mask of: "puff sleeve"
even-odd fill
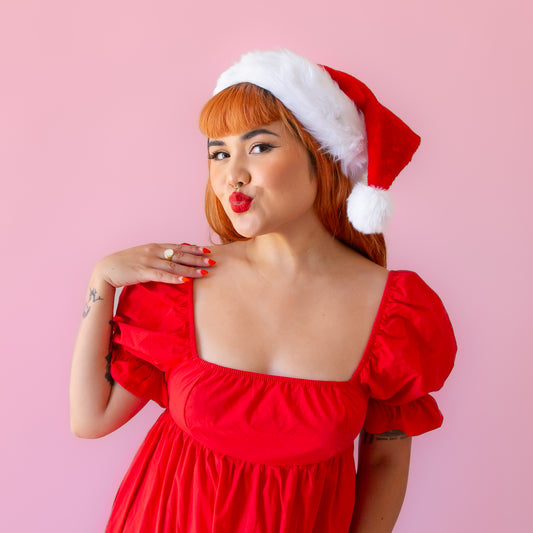
[[[392,430],[400,430],[412,437],[442,426],[443,418],[435,400],[429,393],[441,388],[452,369],[457,348],[453,330],[447,313],[438,295],[414,272],[397,271],[390,274],[394,275],[382,313],[379,319],[378,330],[372,341],[370,353],[360,373],[360,380],[370,397],[364,427],[367,432],[377,434]]]
[[[112,378],[129,391],[142,398],[154,400],[163,407],[168,407],[168,394],[165,371],[169,369],[173,353],[171,348],[175,345],[173,332],[168,325],[176,322],[175,307],[175,300],[168,285],[152,282],[125,287],[120,296],[116,314],[113,319],[113,329],[111,347],[110,371]]]

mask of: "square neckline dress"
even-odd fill
[[[325,381],[266,374],[226,367],[203,359],[197,353],[193,301],[193,283],[174,285],[153,282],[126,287],[122,292],[113,322],[111,376],[134,395],[158,402],[165,409],[147,435],[119,487],[105,533],[129,532],[186,533],[338,533],[349,532],[355,501],[354,441],[363,427],[372,434],[396,429],[415,436],[441,426],[443,416],[430,392],[440,389],[452,369],[457,346],[449,318],[439,296],[413,271],[390,271],[365,351],[351,378],[346,381]]]

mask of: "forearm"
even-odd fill
[[[402,506],[406,490],[408,477],[411,442],[411,438],[402,434],[391,440],[377,440],[377,436],[364,433],[360,436],[359,457],[356,482],[356,497],[354,513],[350,533],[391,533],[395,524]]]
[[[93,273],[87,290],[86,301],[76,342],[72,361],[70,387],[70,410],[71,428],[74,433],[81,436],[88,436],[92,431],[98,420],[104,415],[109,399],[111,391],[111,385],[106,378],[106,356],[109,351],[109,343],[111,331],[110,321],[112,317],[115,289],[99,276]]]

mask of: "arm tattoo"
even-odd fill
[[[82,314],[82,318],[86,318],[89,313],[91,309],[91,304],[95,303],[97,301],[102,300],[103,302],[103,298],[99,296],[97,290],[93,288],[90,288],[89,293],[89,295],[85,304],[84,307]]]
[[[391,441],[393,440],[404,439],[408,437],[405,433],[399,430],[393,430],[379,434],[376,435],[376,439],[379,441],[382,440]]]
[[[393,430],[379,434],[372,434],[367,432],[363,429],[361,433],[362,443],[365,444],[371,444],[375,441],[391,441],[400,439],[404,439],[408,437],[405,433],[399,430]]]

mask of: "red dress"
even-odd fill
[[[127,287],[122,293],[116,317],[111,373],[115,380],[135,395],[155,400],[166,409],[145,438],[118,491],[106,532],[164,533],[348,533],[353,512],[355,486],[354,441],[363,427],[372,434],[397,429],[414,436],[441,426],[442,416],[429,392],[440,388],[453,367],[456,345],[450,321],[438,296],[412,271],[391,271],[366,350],[350,381],[322,381],[270,375],[228,368],[200,359],[196,351],[192,299],[193,283],[174,285],[147,283]]]

